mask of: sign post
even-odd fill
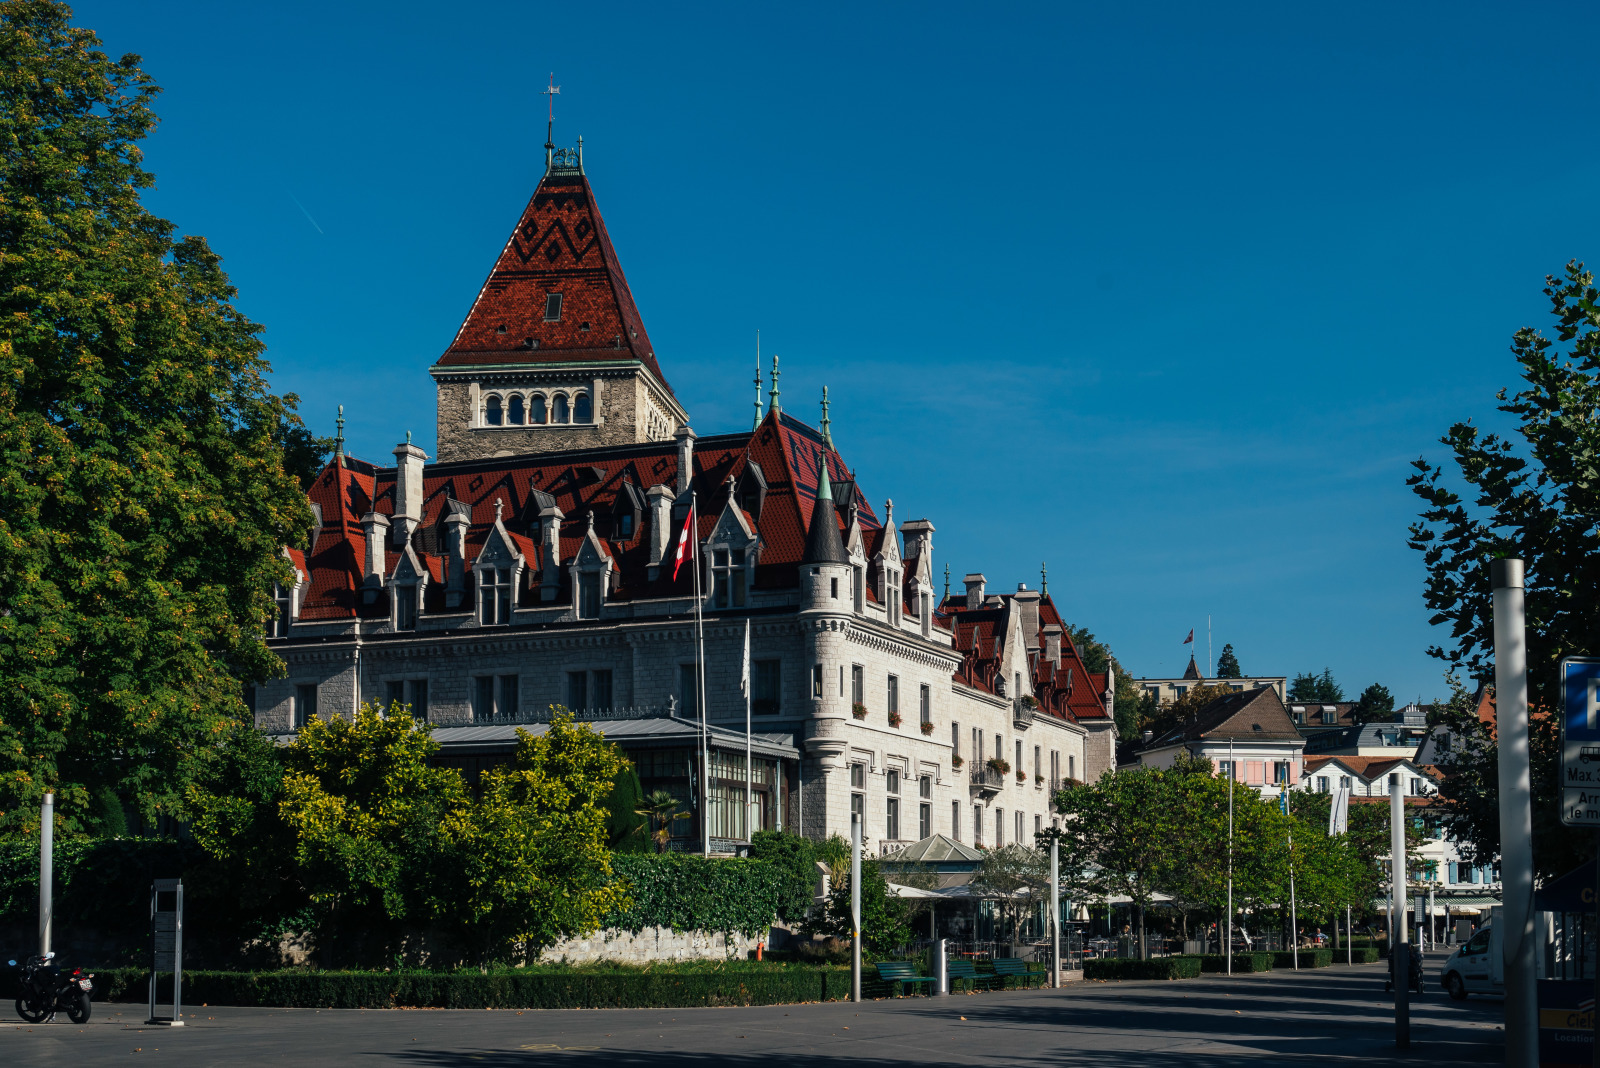
[[[180,879],[158,879],[153,881],[151,898],[152,968],[149,984],[149,1025],[184,1026],[181,1013],[183,887]],[[171,971],[174,979],[172,1013],[170,1017],[157,1017],[157,976],[164,971]]]
[[[1593,828],[1596,833],[1596,886],[1600,888],[1600,659],[1569,657],[1560,662],[1563,710],[1560,720],[1560,781],[1562,789],[1561,820],[1564,825],[1575,828]],[[1596,1026],[1592,1058],[1600,1065],[1600,1024]],[[1600,999],[1600,966],[1596,966],[1594,994]],[[1600,921],[1600,905],[1595,915]]]

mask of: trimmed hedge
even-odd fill
[[[1301,949],[1298,954],[1299,966],[1303,968],[1323,968],[1331,966],[1333,962],[1333,951],[1327,948]],[[1295,954],[1291,951],[1278,951],[1273,954],[1273,964],[1275,968],[1293,968],[1295,964]]]
[[[1238,973],[1266,972],[1272,969],[1274,953],[1262,951],[1261,952],[1239,953],[1233,955],[1232,971]],[[1208,973],[1226,973],[1228,969],[1225,956],[1220,954],[1209,954],[1196,957],[1201,963],[1201,971]]]
[[[1368,964],[1377,963],[1381,958],[1381,951],[1373,946],[1365,948],[1355,948],[1350,959],[1356,964]],[[1344,953],[1339,955],[1344,958]]]
[[[1111,958],[1085,960],[1083,969],[1084,979],[1113,981],[1132,980],[1172,980],[1197,978],[1201,973],[1201,960],[1196,957],[1173,956],[1146,960]]]
[[[681,1007],[784,1004],[848,998],[850,983],[848,968],[779,966],[775,967],[686,970],[523,970],[487,973],[361,972],[290,970],[271,972],[184,971],[183,1004],[210,1005],[333,1008],[388,1008],[392,1007],[498,1009]],[[121,967],[96,973],[96,1000],[143,1002],[148,996],[148,972]],[[171,979],[169,974],[158,983],[158,996],[171,1000]]]
[[[678,930],[697,930],[754,935],[763,934],[777,915],[786,884],[785,873],[767,861],[732,858],[714,859],[693,854],[669,853],[661,854],[614,854],[611,859],[614,873],[629,885],[630,905],[605,916],[599,928],[637,932],[646,927],[658,926]]]

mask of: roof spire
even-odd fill
[[[821,426],[822,437],[826,446],[830,449],[834,447],[831,437],[830,427],[828,389],[826,384],[823,388]]]
[[[773,369],[771,373],[770,408],[774,414],[781,414],[781,408],[779,400],[780,391],[778,387],[778,379],[780,374],[778,357],[774,354],[773,363]]]
[[[1048,596],[1047,568],[1045,562],[1041,561],[1041,596]]]
[[[338,415],[336,420],[335,461],[339,466],[343,467],[344,449],[344,427],[345,421],[343,404],[338,406]]]
[[[553,96],[559,94],[561,88],[553,84],[553,72],[551,72],[548,87],[541,94],[547,96],[547,139],[545,144],[546,152],[547,172],[552,164],[554,146],[553,141]]]
[[[804,556],[802,563],[849,563],[838,528],[838,514],[833,499],[825,453],[819,460],[818,484]]]
[[[755,412],[753,428],[759,427],[762,416],[762,370],[760,361],[759,342],[759,328],[756,332],[756,361],[755,368],[756,372],[754,381],[755,387],[755,399],[754,404]]]
[[[948,561],[944,568],[944,600],[948,601],[950,588],[950,567]]]
[[[495,499],[495,519],[496,523],[501,522],[503,515],[504,499],[498,496]],[[592,511],[591,516],[592,519]]]

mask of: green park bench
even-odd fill
[[[973,960],[947,960],[947,975],[951,984],[951,991],[955,990],[958,981],[966,981],[969,989],[975,989],[980,982],[990,989],[999,977],[992,974],[979,973]]]
[[[932,984],[936,980],[932,977],[917,975],[915,963],[909,961],[883,961],[874,963],[879,978],[893,989],[898,986],[899,992],[903,995],[908,984]]]
[[[1037,980],[1041,983],[1048,977],[1044,971],[1034,972],[1028,970],[1027,965],[1021,958],[996,958],[993,962],[995,977],[1003,981],[1012,978],[1020,979],[1025,988],[1031,981]]]

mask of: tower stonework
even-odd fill
[[[661,371],[582,167],[581,150],[553,152],[547,169],[456,336],[430,371],[437,388],[437,450],[439,461],[485,459],[666,440],[688,419]]]

